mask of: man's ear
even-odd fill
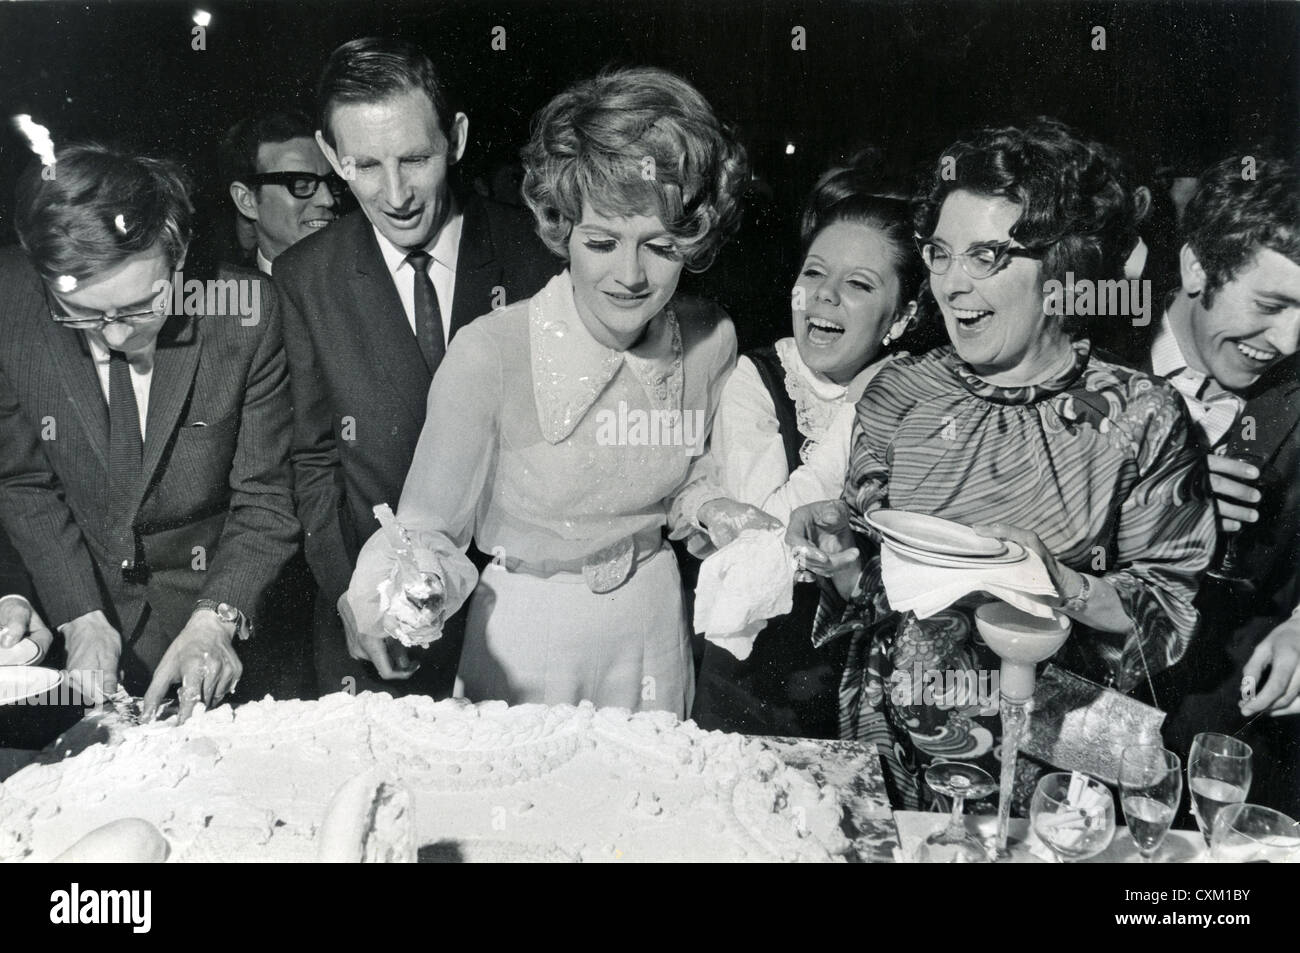
[[[1191,297],[1195,297],[1205,290],[1207,282],[1207,276],[1195,252],[1190,244],[1184,244],[1179,254],[1181,283],[1183,291]]]
[[[315,134],[316,142],[335,173],[348,182],[355,177],[354,171],[345,168],[336,151],[325,139],[321,131],[317,130]]]
[[[465,113],[458,112],[453,120],[449,145],[448,160],[448,165],[453,165],[460,161],[466,148],[468,139],[468,118]]]
[[[252,189],[240,182],[236,181],[230,184],[229,192],[238,212],[248,219],[256,221],[258,217],[257,203]]]

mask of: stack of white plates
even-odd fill
[[[898,554],[922,564],[948,568],[982,568],[1018,563],[1027,558],[1026,550],[1017,543],[978,535],[967,525],[933,516],[897,510],[880,509],[865,515],[865,522],[881,534],[883,544]]]

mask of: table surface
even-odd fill
[[[916,849],[930,833],[946,824],[948,815],[932,812],[899,811],[894,813],[902,852],[899,860],[910,861]],[[1206,858],[1205,842],[1199,831],[1171,830],[1152,861],[1158,863],[1177,863],[1204,862]],[[1012,863],[1056,862],[1051,852],[1033,833],[1027,819],[1011,819],[1009,837]],[[1118,826],[1111,844],[1100,854],[1081,863],[1142,863],[1135,844],[1124,826]],[[965,817],[966,828],[988,844],[992,843],[996,830],[996,817],[991,815]]]

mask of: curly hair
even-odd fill
[[[538,234],[550,249],[565,258],[571,229],[581,219],[584,201],[604,215],[656,215],[676,241],[689,271],[704,271],[739,225],[741,198],[749,174],[745,151],[715,116],[707,101],[692,85],[675,75],[657,68],[643,67],[609,71],[577,83],[551,101],[535,116],[530,141],[521,151],[525,172],[522,193],[537,221]]]
[[[1212,307],[1214,292],[1232,280],[1239,270],[1250,263],[1262,247],[1272,250],[1300,265],[1300,180],[1295,166],[1281,157],[1260,151],[1224,159],[1202,173],[1200,185],[1185,209],[1182,225],[1183,241],[1191,246],[1208,278],[1203,292],[1205,307]]]
[[[20,243],[37,270],[48,280],[67,275],[83,281],[161,243],[173,268],[185,257],[192,235],[194,211],[189,178],[178,164],[98,144],[70,144],[57,150],[53,177],[47,179],[38,163],[21,174],[16,190],[15,227]]]
[[[917,297],[925,275],[924,267],[913,245],[911,211],[909,201],[885,191],[878,175],[868,163],[855,162],[849,165],[832,168],[819,178],[805,203],[801,219],[801,256],[805,256],[817,235],[832,224],[846,222],[868,226],[880,232],[890,246],[892,263],[898,278],[899,298],[896,307],[901,308]]]
[[[984,127],[952,144],[937,160],[926,191],[918,198],[915,211],[916,231],[925,237],[933,234],[944,200],[953,192],[963,190],[985,196],[1005,198],[1021,207],[1021,215],[1010,231],[1011,237],[1029,249],[1042,253],[1043,279],[1065,282],[1068,271],[1078,279],[1096,280],[1122,277],[1123,261],[1137,240],[1137,225],[1147,209],[1117,170],[1112,149],[1084,138],[1064,122],[1040,116],[1023,126]]]

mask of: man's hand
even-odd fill
[[[13,595],[0,597],[0,649],[11,649],[25,637],[31,638],[38,648],[38,653],[28,664],[38,664],[45,656],[52,645],[53,634],[25,597]]]
[[[81,692],[84,700],[97,705],[104,699],[101,693],[110,694],[116,690],[122,644],[120,635],[107,620],[102,611],[97,610],[79,617],[64,625],[63,630],[67,655],[66,666],[70,684]]]
[[[1260,477],[1258,468],[1246,462],[1225,456],[1209,454],[1207,460],[1211,474],[1211,486],[1215,499],[1221,531],[1225,533],[1235,533],[1242,529],[1243,524],[1257,522],[1258,516],[1257,506],[1262,498],[1261,492],[1249,484]]]
[[[1240,708],[1243,715],[1249,717],[1265,711],[1274,716],[1285,714],[1300,714],[1300,618],[1293,617],[1274,629],[1256,648],[1243,668],[1243,696]],[[1267,681],[1263,677],[1267,669]]]
[[[862,571],[861,559],[850,527],[848,505],[841,501],[824,501],[798,507],[792,512],[786,534],[786,540],[800,560],[801,572],[796,578],[800,581],[809,581],[807,574],[811,573],[829,578],[843,598],[850,599]]]
[[[718,498],[701,505],[696,520],[705,527],[714,546],[720,548],[735,540],[746,529],[768,530],[780,530],[783,524],[778,520],[757,507],[725,498]]]
[[[142,715],[146,720],[152,717],[172,686],[178,683],[179,723],[183,723],[191,715],[196,704],[201,701],[209,709],[220,703],[227,693],[234,690],[242,673],[242,665],[233,649],[234,625],[223,621],[210,608],[195,609],[188,622],[169,647],[160,662],[143,700]]]
[[[338,608],[343,621],[349,655],[353,659],[371,662],[382,679],[389,680],[402,680],[410,678],[421,667],[410,659],[405,647],[395,639],[382,636],[373,636],[359,631],[354,614],[346,593],[338,601]]]

